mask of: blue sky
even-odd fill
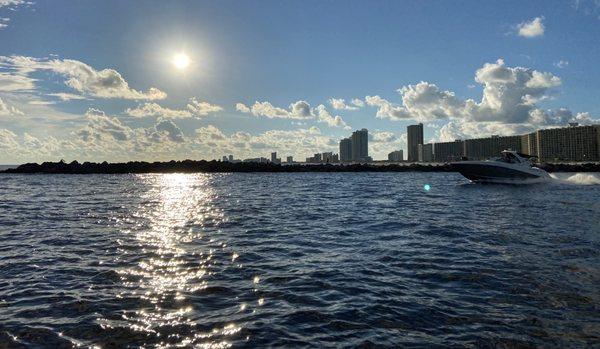
[[[536,128],[560,126],[568,121],[595,122],[600,112],[597,97],[600,92],[600,11],[594,1],[511,1],[491,2],[469,1],[139,1],[44,1],[0,0],[0,110],[0,163],[65,159],[99,160],[216,158],[232,152],[236,157],[265,156],[272,150],[302,158],[318,151],[337,150],[337,141],[353,129],[368,128],[372,136],[370,151],[375,158],[385,158],[388,151],[405,148],[405,125],[424,122],[427,141],[528,132]],[[179,71],[171,62],[176,53],[186,53],[192,64]],[[344,105],[330,99],[346,99]]]

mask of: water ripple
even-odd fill
[[[558,182],[527,186],[489,186],[466,184],[459,176],[449,173],[301,173],[293,174],[204,174],[49,176],[3,175],[0,191],[0,347],[16,348],[127,347],[358,347],[600,347],[600,225],[599,186]],[[425,182],[432,187],[427,193],[422,189]]]

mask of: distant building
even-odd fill
[[[521,136],[501,136],[493,135],[492,137],[488,138],[469,139],[464,141],[464,156],[470,160],[482,160],[499,156],[503,150],[513,150],[521,153],[521,142],[522,144]]]
[[[433,145],[434,161],[439,162],[449,162],[456,161],[460,160],[463,156],[464,146],[464,142],[461,140],[456,140],[452,142],[446,142],[434,143]]]
[[[321,163],[322,161],[322,155],[319,153],[315,154],[311,157],[306,158],[306,163]]]
[[[558,162],[562,161],[575,162],[600,161],[600,125],[586,126],[579,126],[575,124],[568,127],[560,128],[538,130],[535,135],[538,156],[541,161],[550,162]]]
[[[331,152],[325,152],[323,153],[319,153],[315,154],[311,157],[306,158],[306,162],[309,163],[335,163],[339,162],[339,159],[338,154],[335,154]]]
[[[293,163],[293,156],[287,156],[286,162],[289,164]]]
[[[263,157],[258,157],[260,158],[252,158],[244,159],[243,162],[258,163],[268,163],[269,161],[268,159]]]
[[[388,154],[388,161],[393,162],[400,162],[404,160],[403,155],[403,150],[396,150],[398,151],[393,151]]]
[[[234,160],[234,159],[233,155],[229,155],[228,158],[229,162],[233,162]]]
[[[332,163],[333,161],[333,153],[331,152],[326,152],[322,153],[322,162],[325,163]]]
[[[227,162],[228,161],[228,157],[227,156],[223,156],[222,159],[223,162]]]
[[[423,143],[423,124],[419,123],[418,125],[409,125],[407,128],[407,142],[408,162],[414,162],[418,161],[418,145]]]
[[[535,132],[527,134],[521,136],[521,153],[528,155],[534,156],[538,156],[537,139],[537,134],[538,133]]]
[[[277,158],[277,152],[272,152],[271,155],[271,162],[275,164],[279,164],[281,163],[281,159],[279,158]]]
[[[353,158],[352,153],[352,140],[349,138],[345,138],[340,141],[339,150],[339,157],[341,162],[348,162],[352,161]]]
[[[421,162],[432,162],[433,160],[433,144],[429,143],[427,144],[419,144],[417,148],[418,150],[418,161]]]
[[[370,158],[368,154],[368,130],[363,128],[363,129],[353,132],[351,138],[352,160],[358,162],[369,162]]]

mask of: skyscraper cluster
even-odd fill
[[[407,127],[409,161],[432,162],[449,162],[463,159],[476,160],[482,160],[498,156],[504,150],[512,150],[536,157],[543,162],[573,162],[600,161],[600,125],[583,126],[573,123],[567,127],[559,128],[543,129],[524,135],[504,136],[494,135],[490,137],[423,144],[423,133],[422,124],[416,125],[411,125]]]
[[[371,162],[372,160],[368,153],[368,130],[363,128],[352,133],[350,137],[342,139],[339,144],[340,149],[339,153],[341,162]]]
[[[567,127],[538,130],[529,134],[509,136],[492,135],[492,137],[450,141],[452,142],[424,143],[423,124],[407,125],[407,146],[408,162],[446,162],[459,161],[463,159],[474,160],[481,160],[499,156],[503,150],[512,150],[537,157],[543,162],[595,162],[600,161],[600,125],[582,126],[571,124]],[[339,143],[339,155],[332,152],[317,153],[310,157],[306,157],[306,163],[365,163],[374,161],[369,155],[368,142],[368,130],[363,128],[352,133],[349,137],[341,139]],[[265,157],[244,159],[243,162],[253,162],[281,164],[281,159],[277,157],[277,152],[272,152],[269,160]],[[395,150],[388,154],[387,162],[404,162],[404,150]],[[223,162],[241,162],[230,155],[222,158]],[[285,163],[290,164],[294,163],[293,158],[288,156]]]
[[[331,152],[325,152],[323,153],[317,153],[315,154],[311,157],[306,158],[306,163],[339,163],[339,159],[338,154],[335,154]]]

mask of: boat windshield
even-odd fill
[[[501,157],[495,158],[494,160],[496,161],[510,163],[522,163],[519,158],[514,155],[515,154],[508,152],[506,152],[501,154]]]

